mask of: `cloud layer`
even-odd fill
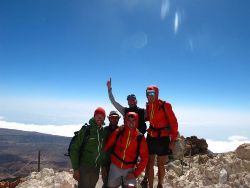
[[[246,137],[238,136],[231,136],[233,137],[229,137],[228,140],[224,141],[218,141],[207,139],[208,147],[212,152],[217,153],[221,153],[226,152],[233,151],[240,145],[246,143],[250,143],[250,139]]]
[[[46,125],[28,124],[12,122],[8,122],[0,120],[0,128],[14,129],[18,130],[36,132],[48,134],[64,136],[71,137],[73,136],[75,131],[80,129],[82,125],[81,124],[75,125],[71,124],[67,125]]]
[[[74,124],[68,125],[44,125],[28,124],[12,122],[8,122],[1,120],[0,121],[0,128],[4,128],[20,130],[27,131],[32,131],[49,134],[64,136],[71,137],[73,136],[75,131],[80,129],[82,125],[81,124],[75,125]],[[246,137],[240,136],[231,136],[226,140],[222,141],[207,139],[208,146],[211,151],[216,153],[220,153],[224,152],[233,151],[240,145],[244,143],[250,143],[250,139]]]

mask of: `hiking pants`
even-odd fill
[[[95,188],[97,182],[99,178],[100,167],[97,167],[86,164],[81,164],[80,169],[80,181],[78,187],[79,188]]]

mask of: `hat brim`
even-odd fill
[[[119,118],[121,117],[117,114],[113,114],[106,117],[108,117],[108,118],[113,116],[114,117],[119,117]]]

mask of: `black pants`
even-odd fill
[[[170,153],[169,146],[170,140],[169,136],[161,137],[150,137],[148,134],[146,139],[147,143],[150,156],[151,155],[156,155],[161,156],[168,155]]]

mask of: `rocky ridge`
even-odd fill
[[[211,155],[207,154],[203,155],[197,155],[189,157],[184,157],[183,160],[176,160],[169,162],[166,166],[167,171],[164,186],[166,188],[198,188],[196,187],[204,188],[237,188],[241,187],[244,188],[250,188],[250,144],[244,144],[240,146],[233,152],[218,154]],[[40,173],[35,172],[31,173],[24,181],[24,182],[18,185],[18,188],[30,188],[34,187],[53,188],[59,187],[62,188],[72,188],[76,185],[76,181],[72,178],[72,172],[55,172],[51,169],[43,169]],[[156,172],[155,181],[155,186],[157,186],[157,168],[155,167]],[[99,188],[103,187],[102,186],[101,180],[96,187]],[[139,186],[139,182],[142,180],[143,176],[141,176],[138,181],[138,188]]]

